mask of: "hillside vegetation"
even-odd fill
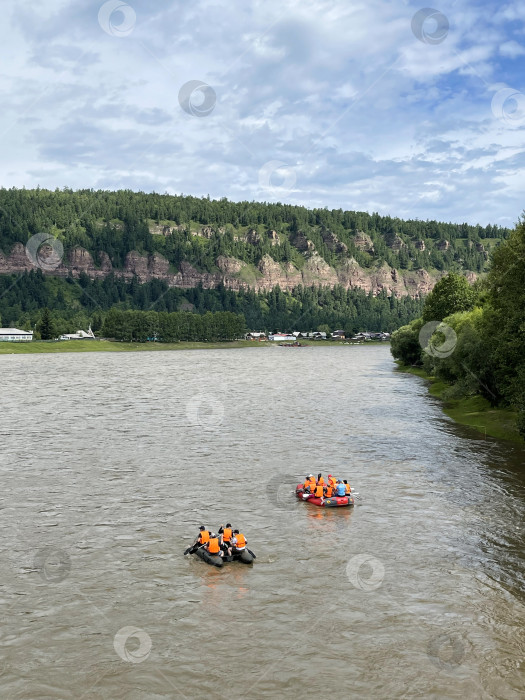
[[[463,277],[451,274],[441,280],[426,299],[422,316],[396,331],[392,337],[391,349],[394,357],[406,365],[421,367],[427,376],[433,376],[447,387],[441,394],[444,399],[454,402],[475,397],[484,401],[486,406],[510,409],[516,412],[518,429],[525,438],[525,281],[525,222],[522,222],[509,238],[493,255],[491,269],[487,277],[472,288]]]
[[[234,257],[247,265],[257,265],[266,254],[278,263],[291,263],[299,270],[314,252],[335,269],[351,257],[363,268],[378,267],[385,263],[393,268],[404,270],[471,271],[479,273],[486,269],[489,251],[510,235],[508,229],[492,226],[473,226],[432,221],[406,220],[353,211],[314,209],[277,203],[215,201],[208,198],[139,193],[129,191],[55,190],[1,189],[0,194],[0,247],[7,255],[16,242],[26,243],[30,236],[40,232],[51,233],[61,240],[66,252],[78,246],[90,252],[97,264],[102,251],[107,254],[115,268],[121,268],[129,251],[136,251],[142,254],[161,253],[177,271],[182,261],[187,261],[200,271],[216,272],[218,256]]]

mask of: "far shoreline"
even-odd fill
[[[69,352],[73,353],[82,352],[152,352],[163,351],[227,349],[248,348],[262,348],[279,347],[278,342],[262,342],[246,340],[207,342],[182,341],[175,343],[148,342],[144,343],[101,340],[36,341],[27,342],[6,342],[0,343],[0,355],[37,354],[48,354]],[[300,348],[296,347],[291,349],[301,349],[314,347],[365,346],[390,345],[387,341],[346,342],[325,340],[309,342]]]

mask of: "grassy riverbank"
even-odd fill
[[[71,340],[69,341],[35,341],[24,343],[0,343],[0,355],[13,354],[53,353],[72,352],[129,352],[174,350],[239,348],[250,347],[263,347],[264,344],[251,341],[199,342],[158,343],[154,342],[138,343],[115,342],[102,340]]]
[[[427,375],[422,369],[408,366],[398,363],[399,371],[410,373],[425,379],[429,382],[429,393],[442,401],[444,413],[459,423],[473,428],[484,435],[524,444],[516,426],[516,412],[506,409],[492,407],[488,401],[480,396],[473,396],[456,399],[446,398],[446,392],[450,386],[432,376]]]

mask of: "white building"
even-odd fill
[[[25,331],[14,328],[0,328],[0,341],[9,342],[28,342],[33,340],[33,331]]]
[[[268,337],[269,342],[270,341],[295,341],[296,339],[297,338],[293,335],[289,334],[280,334],[282,333],[270,335]]]
[[[87,333],[83,330],[79,330],[74,334],[65,334],[60,336],[59,340],[65,340],[88,339],[95,339],[94,334],[90,327]]]

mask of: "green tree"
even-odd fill
[[[42,340],[50,340],[54,339],[55,335],[55,323],[50,311],[47,307],[43,309],[42,316],[40,322],[37,327],[37,329],[40,333],[40,335]]]
[[[489,274],[488,303],[485,316],[485,334],[492,344],[492,361],[498,388],[506,401],[516,407],[519,413],[518,422],[521,431],[525,438],[525,354],[523,349],[525,345],[525,286],[522,282],[525,278],[525,219],[520,224],[507,241],[494,252],[491,270]]]
[[[403,364],[411,366],[416,365],[421,365],[422,361],[422,347],[419,341],[419,333],[423,324],[422,319],[417,319],[411,323],[400,328],[391,335],[391,352],[395,359],[400,360]]]
[[[454,273],[450,273],[439,281],[435,286],[430,294],[426,298],[423,311],[423,319],[425,322],[436,321],[441,321],[446,317],[458,312],[465,311],[469,311],[474,307],[477,296],[475,291],[471,286],[466,278],[460,275]]]

